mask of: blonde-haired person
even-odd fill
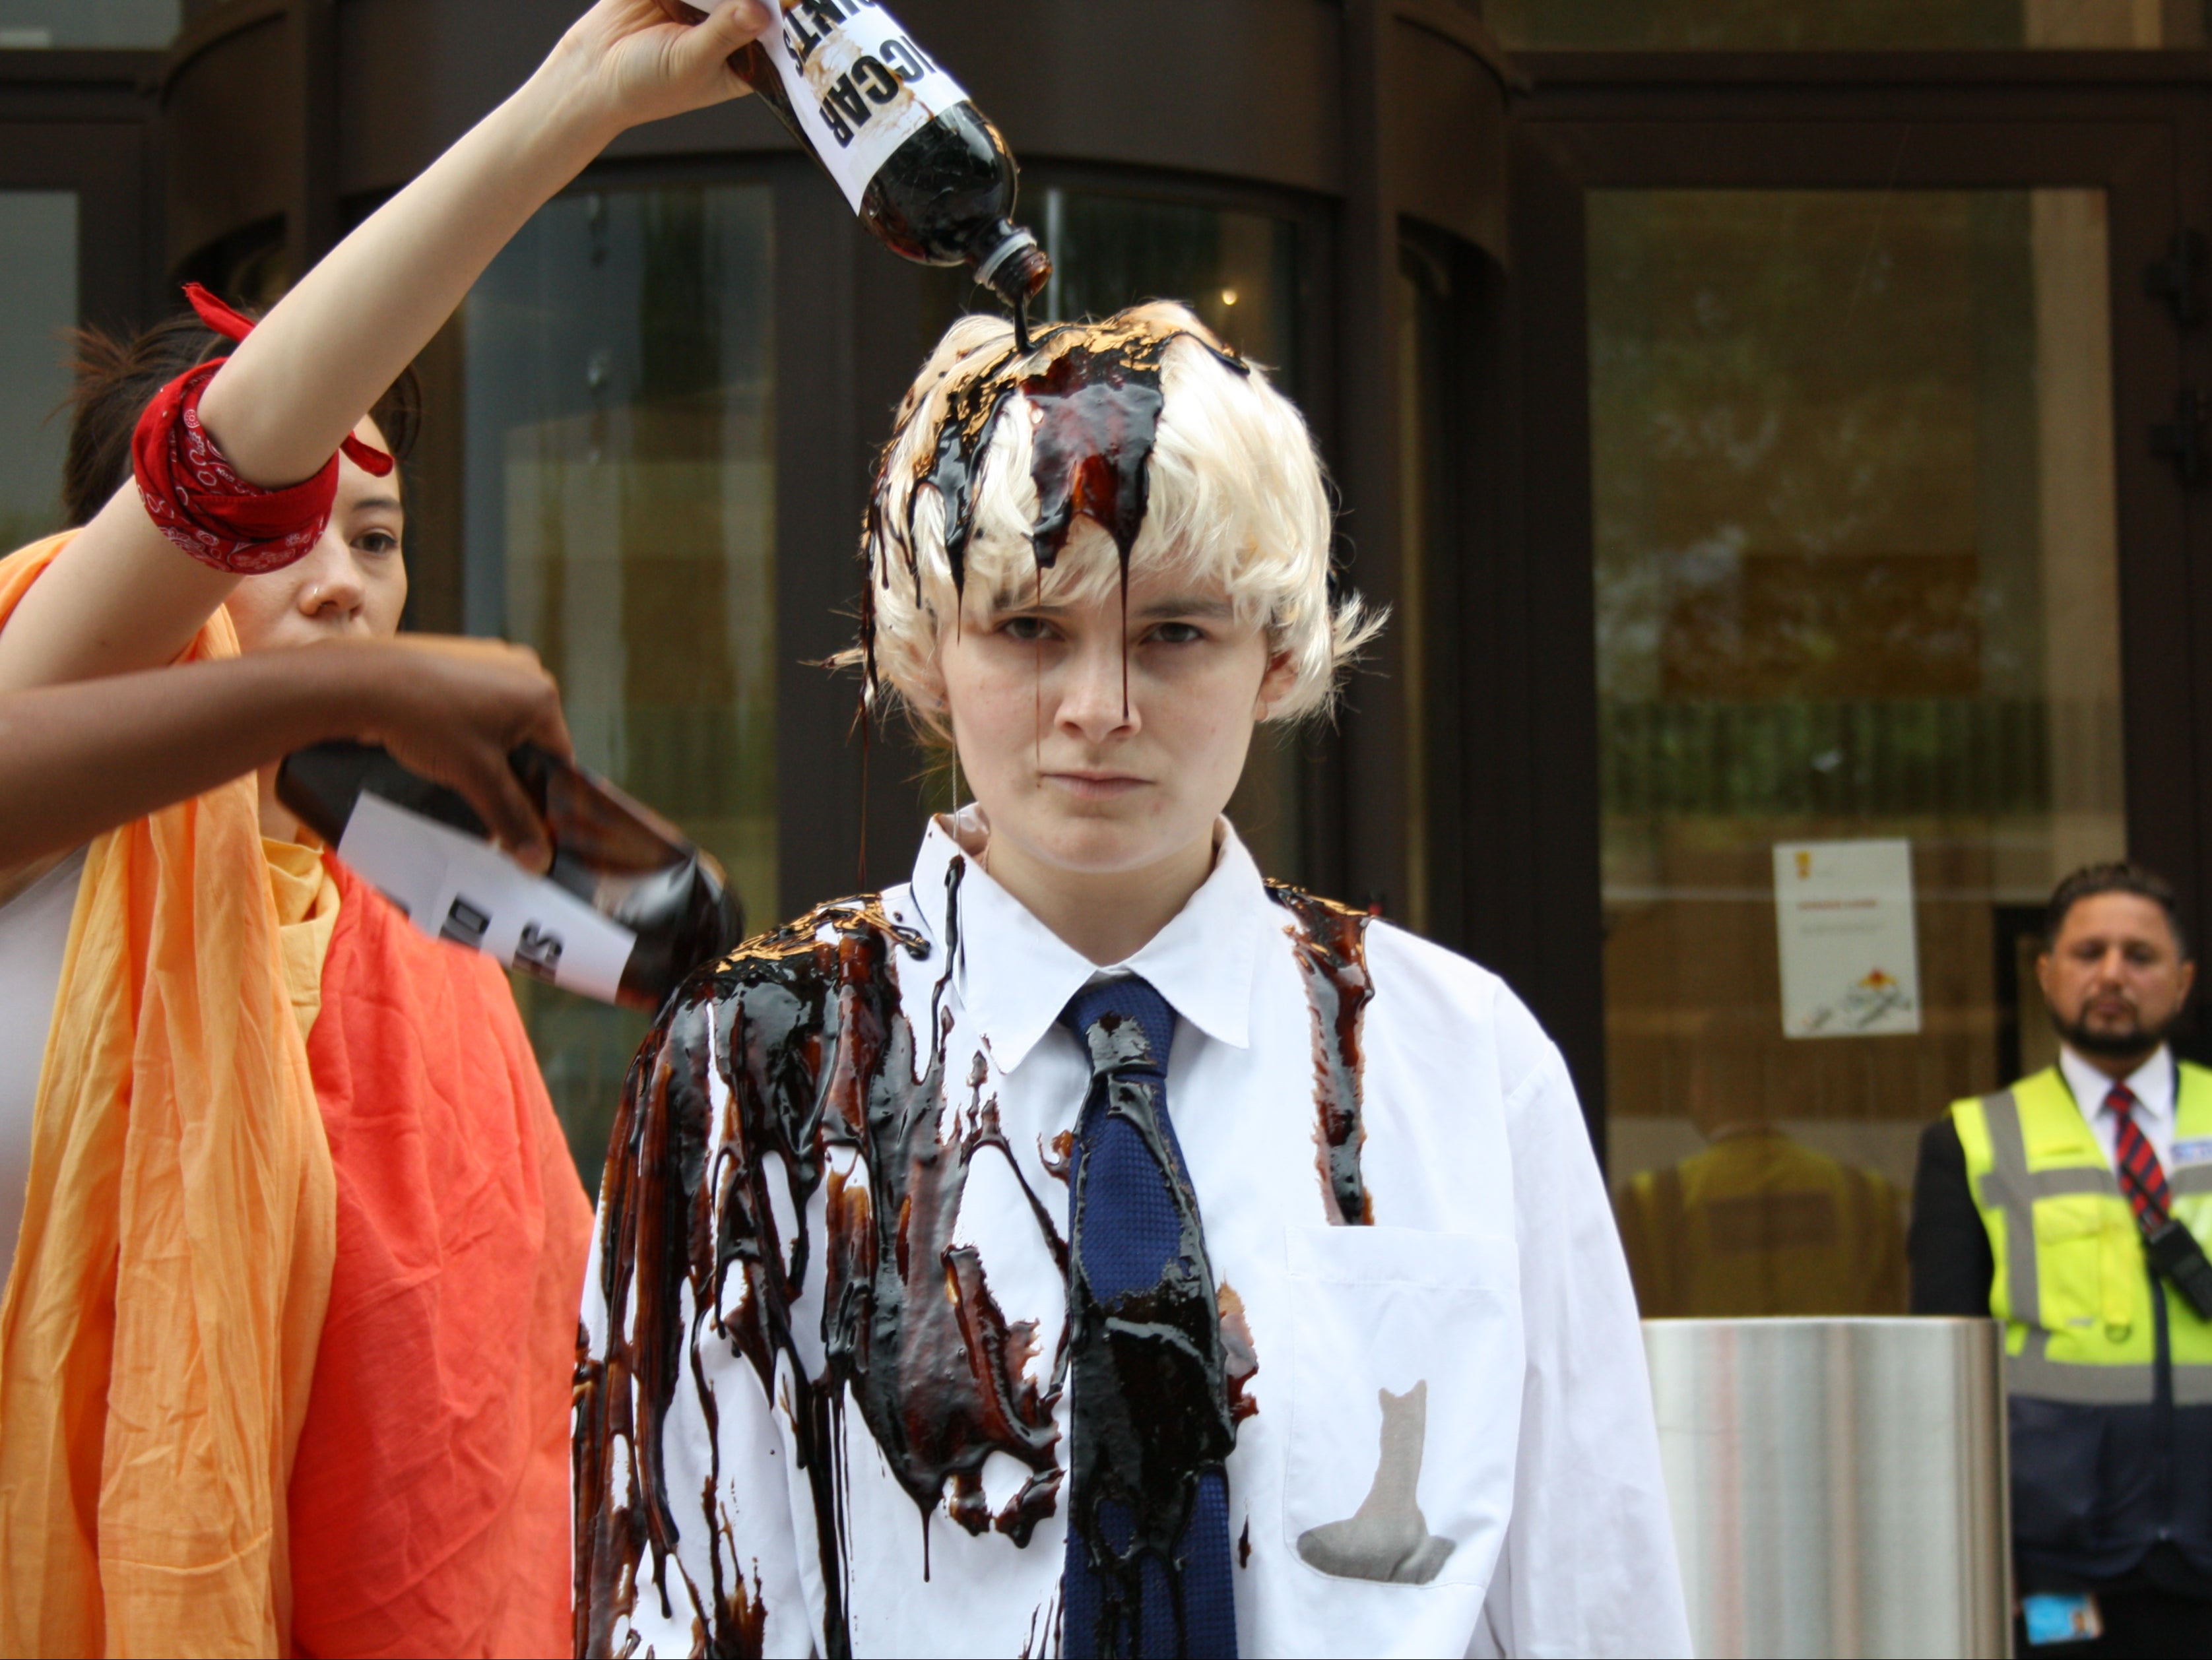
[[[1560,1055],[1510,991],[1478,966],[1365,914],[1264,881],[1224,814],[1258,722],[1318,714],[1375,621],[1329,591],[1329,518],[1320,463],[1293,406],[1179,306],[1156,306],[1044,333],[1024,358],[1002,323],[968,318],[950,333],[904,401],[869,514],[872,688],[953,744],[975,803],[927,830],[908,885],[825,906],[694,978],[640,1053],[611,1151],[586,1300],[577,1429],[579,1633],[588,1651],[965,1654],[1686,1653],[1688,1642],[1633,1303],[1600,1178]]]
[[[1227,371],[1213,340],[1182,306],[1156,301],[1121,313],[1115,325],[1147,333],[1192,331],[1164,352],[1159,369],[1164,409],[1150,452],[1144,565],[1218,581],[1240,625],[1261,628],[1288,681],[1275,682],[1262,719],[1291,723],[1326,712],[1335,700],[1340,672],[1382,626],[1354,595],[1333,603],[1329,591],[1333,511],[1308,430],[1297,410],[1254,365]],[[954,614],[954,578],[945,551],[946,500],[928,482],[946,418],[1012,343],[1011,325],[993,317],[967,316],[948,331],[902,399],[871,512],[873,649],[880,676],[928,731],[948,737],[936,666],[939,618]],[[1008,594],[1034,586],[1035,424],[1000,415],[973,500],[973,530],[963,572]],[[1060,603],[1118,599],[1119,561],[1095,558],[1072,565],[1054,587]]]

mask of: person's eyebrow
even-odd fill
[[[1233,615],[1233,609],[1228,600],[1222,597],[1190,595],[1170,595],[1141,607],[1134,615],[1152,621],[1170,616],[1194,616],[1216,621]]]
[[[387,510],[404,511],[404,505],[398,497],[391,495],[380,495],[362,498],[351,504],[351,510],[356,512],[381,511]]]
[[[1216,621],[1233,616],[1233,606],[1225,597],[1172,593],[1130,611],[1133,617],[1148,621],[1173,616],[1196,617]],[[1048,599],[1040,605],[1031,591],[1000,591],[994,594],[990,614],[994,616],[1018,613],[1046,616],[1063,615],[1069,608],[1065,603]]]
[[[1065,603],[1051,601],[1039,604],[1032,590],[1000,589],[993,592],[988,615],[995,617],[1018,612],[1038,615],[1056,615],[1065,612]]]

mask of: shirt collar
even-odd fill
[[[2168,1049],[2163,1045],[2122,1082],[2133,1094],[2142,1114],[2162,1121],[2173,1114],[2173,1062]],[[2106,1111],[2105,1102],[2115,1081],[2066,1045],[2061,1045],[2059,1064],[2063,1076],[2086,1117]]]
[[[958,952],[953,972],[963,1009],[977,1027],[1000,1071],[1012,1072],[1054,1023],[1069,1000],[1101,969],[1051,931],[991,876],[973,853],[988,838],[981,816],[972,806],[933,820],[916,858],[910,890],[933,938],[951,939],[957,919]],[[1247,1048],[1260,943],[1273,912],[1259,871],[1225,817],[1218,821],[1214,869],[1179,913],[1139,951],[1103,972],[1142,975],[1192,1026],[1232,1047]],[[947,916],[948,878],[955,859],[965,860],[957,886],[957,919]]]

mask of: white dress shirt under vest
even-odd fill
[[[2145,1134],[2162,1167],[2170,1176],[2174,1166],[2175,1098],[2175,1062],[2169,1049],[2162,1045],[2154,1055],[2122,1081],[2133,1093],[2136,1102],[2130,1113]],[[2059,1064],[2064,1081],[2097,1140],[2108,1165],[2116,1168],[2117,1118],[2106,1102],[2115,1081],[2067,1045],[2061,1044]]]
[[[1213,1276],[1241,1294],[1259,1365],[1227,1471],[1240,1649],[1245,1655],[1686,1655],[1689,1640],[1635,1303],[1586,1126],[1559,1052],[1502,981],[1466,960],[1380,921],[1365,930],[1374,994],[1364,1015],[1364,1172],[1374,1225],[1328,1227],[1316,1150],[1316,1023],[1281,909],[1224,820],[1215,869],[1178,917],[1119,969],[1145,976],[1180,1014],[1169,1075],[1169,1105],[1200,1208]],[[981,832],[966,815],[928,831],[909,884],[884,896],[887,912],[938,948],[921,964],[895,952],[902,1003],[924,1040],[941,979],[949,1110],[994,1094],[1015,1164],[1066,1233],[1066,1187],[1047,1173],[1044,1152],[1078,1120],[1089,1068],[1056,1017],[1096,970],[968,858],[958,894],[960,949],[946,968],[946,872]],[[859,1412],[843,1414],[844,1569],[856,1655],[1006,1655],[1055,1652],[1066,1499],[1023,1548],[999,1531],[968,1534],[938,1504],[927,1524],[878,1455]],[[766,1652],[801,1657],[817,1650],[823,1593],[808,1481],[793,1468],[792,1429],[746,1361],[712,1340],[696,1351],[720,1426],[719,1523],[766,1609]],[[1300,1535],[1355,1514],[1376,1480],[1386,1390],[1400,1399],[1425,1383],[1425,1432],[1415,1494],[1428,1531],[1452,1548],[1425,1584],[1332,1577],[1301,1559]],[[1048,1376],[1064,1317],[1064,1285],[1019,1184],[995,1155],[975,1161],[954,1238],[977,1248],[1004,1313],[1046,1334],[1030,1370]],[[695,1624],[681,1586],[709,1584],[708,1542],[694,1525],[677,1542],[683,1576],[645,1554],[632,1623],[642,1653],[690,1653]],[[672,1492],[699,1493],[711,1463],[698,1390],[679,1386],[663,1438]],[[1005,1506],[1028,1471],[997,1452],[982,1476],[991,1509]],[[584,1316],[598,1353],[605,1323],[596,1247]],[[795,1322],[819,1332],[819,1275]],[[1069,1401],[1056,1408],[1064,1461]]]

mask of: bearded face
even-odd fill
[[[2068,1044],[2084,1056],[2138,1063],[2156,1051],[2183,1013],[2194,979],[2195,964],[2185,957],[2172,924],[2160,904],[2139,894],[2111,892],[2088,895],[2074,904],[2050,950],[2038,960],[2038,976],[2056,1028]]]

